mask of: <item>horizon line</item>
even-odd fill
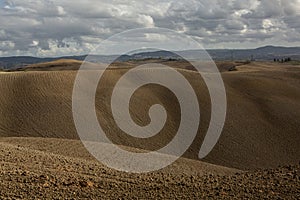
[[[300,46],[294,46],[268,45],[264,45],[266,46],[261,46],[254,48],[211,48],[197,49],[179,50],[173,51],[176,52],[192,51],[203,50],[209,51],[212,50],[255,50],[268,47],[279,48],[300,48]],[[79,55],[74,54],[73,55],[69,55],[53,56],[43,56],[25,55],[14,55],[4,56],[0,56],[0,58],[21,57],[25,57],[40,58],[54,58],[71,57],[75,57],[92,55],[99,56],[114,56],[131,55],[129,54],[89,54],[77,54]],[[142,53],[146,53],[164,51],[162,50],[158,50],[154,51],[148,51],[136,53],[137,54]],[[151,49],[150,47],[149,49]],[[132,55],[134,55],[133,53]]]

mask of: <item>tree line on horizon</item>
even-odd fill
[[[289,57],[288,58],[284,58],[278,59],[280,58],[274,58],[274,62],[281,62],[279,63],[289,62],[293,60]]]

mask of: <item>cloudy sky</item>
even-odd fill
[[[138,0],[78,0],[74,1],[68,0],[0,0],[0,56],[21,55],[44,56],[78,55],[87,53],[102,41],[113,35],[130,29],[152,27],[164,27],[188,35],[203,44],[204,48],[252,48],[267,45],[300,46],[300,0],[173,0],[154,0],[150,1]]]

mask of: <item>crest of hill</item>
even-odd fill
[[[38,63],[29,65],[23,68],[19,68],[16,70],[8,70],[11,71],[59,71],[78,70],[84,62],[85,62],[85,67],[88,67],[88,69],[102,69],[104,66],[104,64],[97,63],[93,63],[85,61],[78,60],[72,59],[59,59],[54,61]],[[191,70],[195,70],[189,62],[183,60],[155,59],[147,59],[145,60],[136,60],[123,62],[117,61],[114,62],[109,65],[110,69],[131,68],[139,65],[153,63],[159,63],[178,69]],[[230,71],[238,66],[248,65],[251,62],[235,61],[217,61],[216,64],[220,72]]]
[[[78,70],[81,65],[84,62],[82,61],[81,61],[73,59],[61,59],[53,61],[29,65],[23,69],[26,71],[36,71],[34,70],[42,71],[61,70]]]

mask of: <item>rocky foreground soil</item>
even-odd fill
[[[236,174],[232,176],[222,176],[209,174],[204,176],[178,176],[170,174],[155,174],[139,175],[112,173],[108,174],[104,173],[100,175],[92,175],[92,169],[86,171],[86,174],[73,172],[62,171],[55,173],[45,170],[41,171],[35,170],[30,171],[14,168],[5,171],[1,171],[0,178],[0,185],[1,189],[0,194],[1,199],[14,199],[18,198],[23,199],[43,199],[47,198],[52,199],[86,199],[104,199],[108,198],[117,199],[156,199],[158,198],[169,199],[242,199],[246,198],[253,199],[261,199],[265,198],[276,199],[300,199],[300,194],[299,165],[297,166],[291,166],[274,169]]]
[[[202,173],[177,172],[172,170],[162,171],[145,174],[130,174],[109,169],[94,160],[64,156],[36,150],[32,150],[19,146],[4,143],[0,145],[1,156],[0,167],[0,199],[263,199],[267,198],[272,199],[300,199],[300,163],[297,165],[280,167],[273,169],[265,169],[245,172],[239,171],[226,171],[210,173],[206,171]]]

